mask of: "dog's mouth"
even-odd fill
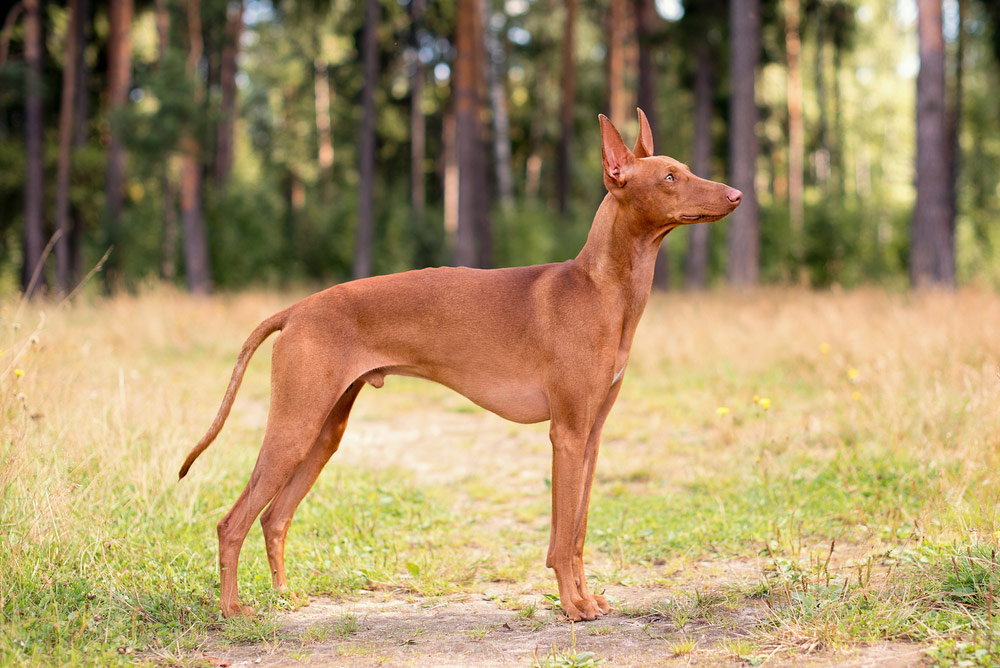
[[[701,215],[689,214],[679,216],[682,221],[694,223],[699,222],[713,222],[722,218],[727,214],[703,214]]]

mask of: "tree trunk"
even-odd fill
[[[411,137],[410,174],[411,198],[411,223],[416,244],[414,259],[417,266],[428,266],[433,260],[426,241],[425,223],[426,203],[426,190],[424,164],[426,153],[426,128],[423,107],[425,69],[420,58],[420,38],[422,33],[425,7],[425,0],[411,0],[410,5],[410,45],[413,55],[413,67],[411,75],[410,132]]]
[[[188,289],[194,294],[207,294],[211,289],[211,274],[207,238],[202,207],[202,167],[200,158],[201,148],[192,128],[188,128],[181,142],[182,155],[180,192],[185,266]],[[187,13],[189,48],[187,60],[187,75],[194,81],[195,93],[195,105],[200,104],[203,97],[202,87],[198,79],[198,64],[203,54],[203,43],[200,10],[200,0],[187,0]]]
[[[623,127],[631,118],[625,86],[625,44],[628,33],[628,15],[626,2],[619,0],[610,3],[608,18],[607,42],[606,46],[607,54],[607,87],[608,113],[613,123],[618,127]]]
[[[378,83],[378,58],[376,32],[379,19],[379,11],[378,0],[365,0],[365,17],[362,38],[362,53],[364,73],[364,83],[362,93],[362,124],[359,145],[359,159],[360,185],[358,223],[355,242],[353,276],[357,279],[372,275],[372,243],[374,227],[374,200],[376,121],[374,93]]]
[[[562,50],[562,60],[560,117],[561,133],[557,156],[557,193],[558,211],[563,217],[568,214],[572,182],[572,169],[571,160],[575,101],[576,73],[574,53],[575,47],[575,28],[578,0],[566,0],[566,17]]]
[[[319,169],[318,178],[321,191],[324,195],[324,201],[327,200],[335,155],[331,129],[331,98],[328,63],[321,55],[314,59],[314,76],[315,121],[317,136],[317,160]]]
[[[482,31],[478,0],[459,0],[456,21],[456,57],[453,96],[455,115],[459,187],[458,223],[455,264],[469,266],[489,266],[491,246],[489,235],[489,203],[487,195],[485,141],[481,118],[483,106],[480,85],[484,62]]]
[[[949,205],[950,209],[948,218],[950,229],[949,233],[954,245],[955,224],[958,211],[958,189],[959,175],[962,165],[962,160],[960,138],[963,108],[965,41],[964,19],[966,15],[966,0],[956,0],[958,29],[955,46],[952,103],[948,113],[948,131],[950,180],[949,189]]]
[[[730,0],[730,67],[731,93],[729,127],[730,184],[743,192],[742,204],[729,216],[728,261],[728,281],[735,286],[750,286],[758,283],[759,269],[759,216],[755,185],[755,163],[758,151],[756,128],[758,113],[755,98],[755,73],[760,54],[760,0]]]
[[[59,147],[56,190],[55,228],[61,233],[56,245],[57,282],[59,293],[66,296],[72,289],[71,227],[69,199],[70,175],[73,141],[73,112],[75,111],[77,74],[76,69],[83,57],[82,45],[77,45],[78,27],[84,20],[79,0],[69,0],[67,7],[69,18],[69,25],[67,29],[62,80],[59,126]]]
[[[230,0],[227,4],[225,34],[221,52],[220,73],[220,86],[221,90],[220,113],[218,124],[216,155],[216,185],[221,190],[225,190],[232,169],[234,154],[234,129],[237,113],[236,109],[237,95],[236,79],[240,37],[243,25],[243,0]]]
[[[712,145],[711,126],[713,113],[712,86],[713,67],[712,48],[706,39],[699,41],[695,51],[695,71],[694,88],[695,108],[692,169],[696,175],[705,178],[711,178],[711,161]],[[688,227],[689,233],[689,244],[685,260],[685,286],[691,289],[705,289],[708,284],[708,258],[710,225],[697,224]]]
[[[916,174],[917,192],[911,232],[910,261],[911,282],[916,287],[954,287],[954,240],[951,220],[950,191],[951,182],[946,117],[945,88],[945,58],[942,28],[942,11],[940,0],[918,0],[918,32],[920,67],[917,79],[917,104],[916,115],[917,133]]]
[[[91,0],[75,0],[82,20],[75,25],[76,33],[74,39],[78,54],[78,58],[75,68],[72,133],[73,150],[79,149],[87,144],[88,134],[89,92],[88,88],[89,72],[85,55],[85,48],[93,19]],[[69,237],[69,283],[75,286],[82,278],[82,243],[86,222],[82,211],[71,205],[70,212],[72,220]],[[72,159],[70,169],[72,175]]]
[[[488,83],[490,104],[492,112],[495,166],[498,200],[505,211],[513,207],[514,201],[509,118],[507,104],[508,97],[506,87],[506,55],[500,28],[493,28],[487,0],[480,0],[483,11],[484,32],[486,37],[486,76]]]
[[[442,182],[444,213],[444,227],[447,244],[449,248],[457,248],[459,196],[458,152],[456,142],[455,114],[453,107],[448,107],[443,111],[442,126],[442,153],[443,157]]]
[[[178,236],[177,221],[175,205],[177,194],[177,189],[174,177],[179,170],[176,155],[169,154],[161,167],[161,187],[163,195],[163,238],[161,252],[161,278],[171,283],[176,277],[176,257]],[[169,0],[156,0],[156,23],[158,39],[158,67],[163,68],[169,48],[170,22]]]
[[[39,0],[24,0],[24,55],[26,63],[25,90],[25,148],[26,152],[24,242],[24,260],[22,278],[22,287],[26,296],[31,298],[41,281],[41,268],[44,239],[43,203],[44,191],[43,118],[42,79],[42,62],[43,44]],[[37,273],[40,279],[35,279]]]
[[[800,60],[800,0],[785,0],[785,35],[787,62],[787,107],[789,128],[788,161],[788,198],[792,255],[794,263],[800,267],[803,258],[804,238],[804,132],[802,110],[802,78]]]
[[[657,137],[658,122],[655,106],[655,79],[652,34],[657,17],[652,0],[634,0],[632,5],[637,46],[638,81],[637,104],[645,113],[652,132],[654,148],[658,144]],[[653,288],[663,290],[668,289],[670,281],[669,249],[667,243],[663,243],[657,256],[654,269]],[[627,114],[629,110],[625,110],[622,114]]]
[[[118,115],[127,104],[131,75],[131,25],[133,13],[133,0],[122,0],[110,3],[109,14],[108,61],[108,83],[107,88],[108,112],[111,119],[110,141],[107,153],[105,221],[107,238],[111,246],[121,242],[121,214],[124,202],[125,168],[125,154]],[[120,266],[121,248],[110,256],[105,268],[105,284],[110,290],[120,278]]]

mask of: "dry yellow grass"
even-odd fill
[[[996,544],[1000,522],[1000,297],[985,291],[914,295],[865,290],[841,293],[769,289],[653,296],[637,336],[622,395],[604,433],[590,546],[601,582],[661,582],[677,564],[701,555],[757,563],[758,551],[769,545],[794,561],[835,536],[871,551],[911,545],[915,535],[928,543]],[[254,324],[297,298],[291,294],[250,293],[199,299],[162,287],[136,295],[77,302],[65,308],[0,298],[0,562],[1,656],[22,663],[72,663],[84,655],[120,659],[118,652],[195,645],[214,621],[214,524],[249,475],[266,414],[269,345],[257,352],[227,428],[182,485],[175,485],[177,466],[216,412],[237,350]],[[306,530],[290,538],[299,588],[340,593],[376,580],[422,593],[480,590],[491,579],[520,579],[543,590],[549,578],[540,564],[545,538],[545,428],[511,426],[475,410],[440,386],[394,378],[384,390],[363,392],[341,453],[296,522]],[[245,552],[249,597],[265,608],[281,604],[269,597],[257,536],[252,534]],[[354,538],[335,543],[342,556],[331,556],[325,525],[335,523]],[[480,520],[480,526],[447,523],[458,505]],[[356,492],[358,506],[331,507],[346,487]],[[363,525],[368,498],[390,510]],[[812,639],[807,620],[796,619],[795,633]],[[531,547],[495,546],[497,536]],[[371,539],[367,554],[356,544]]]

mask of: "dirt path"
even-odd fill
[[[759,565],[746,562],[687,563],[662,586],[609,586],[605,593],[620,609],[599,621],[572,625],[559,615],[530,583],[490,584],[482,591],[441,598],[422,598],[407,592],[382,591],[362,592],[352,600],[313,598],[307,606],[278,616],[280,629],[274,642],[245,645],[228,644],[217,631],[193,657],[220,666],[419,666],[467,668],[544,665],[552,650],[592,652],[608,666],[823,666],[908,668],[922,664],[922,648],[900,643],[832,650],[793,646],[760,647],[751,640],[752,631],[768,613],[765,603],[744,598],[698,609],[698,614],[681,617],[663,611],[696,589],[709,591],[723,584],[745,583],[759,578]],[[499,528],[512,521],[503,500],[545,495],[539,483],[551,464],[544,426],[512,426],[485,412],[468,410],[466,401],[442,391],[440,396],[420,399],[423,410],[414,412],[408,392],[368,391],[362,394],[334,465],[409,471],[424,484],[452,486],[462,505],[485,503],[462,492],[463,481],[487,475],[495,491],[488,510]],[[605,442],[601,468],[606,477],[628,476],[630,468],[640,469],[659,456],[639,443],[620,444]],[[262,411],[243,418],[252,423],[264,420]],[[661,573],[637,582],[665,581]],[[607,558],[594,555],[595,567]],[[490,472],[483,472],[483,461],[490,462]]]
[[[273,644],[224,646],[216,639],[202,649],[202,656],[219,666],[338,666],[349,667],[386,666],[430,666],[446,668],[476,668],[543,665],[553,648],[570,652],[575,640],[575,652],[594,652],[608,666],[636,667],[671,666],[744,666],[748,665],[905,668],[921,665],[921,648],[905,644],[883,644],[835,652],[803,652],[801,648],[756,648],[741,658],[739,642],[766,611],[761,607],[749,607],[686,623],[681,630],[663,616],[631,617],[616,613],[595,622],[571,625],[547,609],[538,609],[530,619],[515,610],[505,609],[501,599],[480,596],[442,601],[374,593],[354,601],[313,600],[308,606],[280,617],[280,639]],[[615,587],[608,594],[651,605],[665,596],[668,590]]]

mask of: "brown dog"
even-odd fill
[[[696,177],[685,165],[654,153],[646,116],[639,110],[640,135],[632,152],[608,119],[600,115],[606,195],[595,217],[586,243],[577,258],[560,263],[506,269],[434,268],[344,283],[313,295],[263,321],[244,343],[217,417],[180,469],[182,479],[195,459],[215,439],[229,413],[249,359],[265,338],[281,329],[273,350],[270,410],[261,452],[245,490],[218,526],[222,613],[227,616],[252,612],[238,602],[237,571],[240,549],[255,518],[268,505],[261,519],[274,586],[285,591],[284,542],[293,514],[340,442],[354,400],[365,382],[379,388],[390,373],[438,381],[504,418],[525,424],[549,420],[553,453],[551,534],[546,564],[555,570],[562,609],[571,620],[593,619],[611,610],[605,598],[588,591],[582,559],[591,487],[603,424],[618,394],[636,327],[649,296],[656,254],[665,235],[678,225],[719,220],[737,207],[743,193],[725,185]]]

